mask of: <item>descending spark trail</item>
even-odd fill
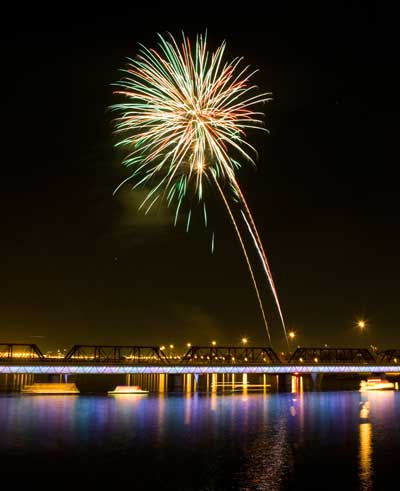
[[[246,212],[241,211],[243,218],[255,244],[269,282],[279,314],[287,343],[289,345],[287,334],[287,331],[275,284],[274,283],[272,273],[270,269],[266,254],[256,226],[246,200],[235,177],[233,179],[235,186],[235,190],[238,194]],[[251,226],[246,218],[246,214],[250,221]]]
[[[112,110],[118,113],[115,123],[116,134],[122,135],[116,146],[128,149],[123,164],[132,170],[131,175],[115,190],[134,178],[134,188],[145,185],[150,189],[140,206],[147,213],[155,204],[165,199],[168,206],[175,206],[175,226],[185,203],[196,201],[201,206],[205,227],[208,222],[205,189],[207,185],[216,185],[233,224],[249,269],[268,336],[271,340],[259,289],[242,236],[228,199],[221,186],[224,181],[228,183],[239,201],[244,221],[259,255],[275,301],[286,337],[286,329],[277,293],[264,249],[247,203],[237,182],[235,173],[241,166],[242,159],[255,165],[252,155],[257,152],[246,140],[247,130],[263,128],[262,113],[254,110],[254,106],[271,100],[271,93],[254,94],[257,87],[249,82],[255,72],[249,72],[249,67],[240,67],[242,58],[236,58],[230,62],[224,61],[225,41],[213,52],[208,51],[205,37],[198,35],[192,48],[189,38],[183,37],[180,46],[170,34],[168,40],[159,34],[159,50],[151,49],[141,46],[137,57],[129,60],[122,79],[115,84],[119,88],[114,92],[123,97],[125,101],[112,105]],[[188,232],[192,219],[192,211],[190,203],[185,227]],[[214,250],[214,232],[210,249]]]
[[[253,284],[256,294],[260,309],[263,319],[266,331],[269,341],[272,347],[272,342],[268,325],[264,310],[263,304],[261,298],[258,287],[252,267],[241,235],[235,219],[231,209],[227,200],[217,180],[215,178],[215,183],[225,205],[235,230],[243,252]]]
[[[274,296],[275,301],[279,313],[285,336],[288,347],[289,344],[286,327],[277,293],[269,266],[262,244],[259,239],[257,231],[253,221],[253,229],[250,225],[243,211],[241,212],[243,219],[252,238],[257,251],[259,255],[271,289]],[[250,216],[252,222],[252,218],[250,214]]]

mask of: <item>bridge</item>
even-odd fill
[[[372,373],[400,373],[400,349],[390,349],[377,354],[372,353],[366,348],[338,348],[304,347],[298,348],[287,358],[281,358],[269,347],[219,346],[192,346],[182,355],[168,356],[159,346],[75,345],[64,355],[46,357],[36,344],[0,343],[0,374],[174,374],[271,374],[318,374],[341,373],[367,374]]]

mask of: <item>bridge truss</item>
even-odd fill
[[[400,349],[389,349],[382,352],[381,352],[379,357],[381,363],[396,363],[400,362]]]
[[[45,358],[39,347],[35,344],[11,343],[0,343],[0,361],[21,360],[32,361],[37,360],[41,360]]]
[[[234,365],[238,364],[251,365],[261,365],[274,363],[277,364],[282,363],[272,348],[266,347],[253,347],[207,346],[192,346],[181,359],[181,364],[186,365],[190,364],[203,365],[208,365],[212,364],[221,365]]]
[[[95,345],[74,345],[65,356],[65,361],[88,361],[98,363],[127,363],[138,364],[157,363],[168,364],[168,359],[163,351],[159,347],[149,346]]]
[[[297,348],[289,359],[289,363],[355,363],[359,364],[376,363],[376,359],[367,348]]]

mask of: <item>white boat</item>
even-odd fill
[[[109,396],[110,395],[115,395],[140,394],[145,395],[149,393],[149,391],[147,390],[143,390],[138,386],[118,386],[112,391],[108,391]]]
[[[25,394],[44,395],[76,395],[80,393],[75,383],[36,383],[24,386],[20,391]]]
[[[385,390],[393,390],[396,386],[391,382],[385,379],[380,379],[376,378],[378,379],[368,379],[366,382],[365,380],[361,381],[360,386],[360,392],[368,391]]]

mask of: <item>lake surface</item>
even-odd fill
[[[241,490],[334,489],[343,490],[398,489],[400,480],[400,391],[362,394],[355,392],[329,392],[296,394],[172,395],[128,396],[50,396],[0,395],[0,457],[1,483],[45,484],[78,489],[98,487],[102,484],[120,484],[132,490],[177,490],[188,491]]]

